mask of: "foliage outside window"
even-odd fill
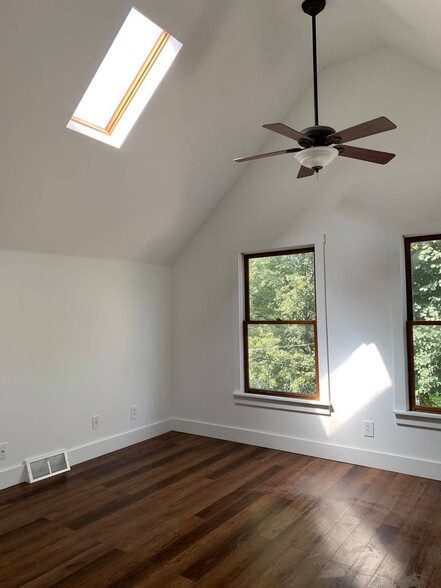
[[[406,272],[407,292],[407,339],[410,409],[418,411],[441,413],[441,234],[421,237],[410,237],[405,239]]]
[[[245,392],[281,396],[292,396],[309,399],[319,399],[315,277],[314,248],[307,248],[287,251],[244,255],[245,289],[244,356]]]

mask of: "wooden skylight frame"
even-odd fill
[[[182,46],[171,34],[159,27],[136,9],[132,8],[74,113],[68,122],[67,127],[119,148],[165,75]],[[131,79],[123,82],[118,79],[118,71],[126,73],[133,69],[135,63],[140,60],[140,46],[144,51],[148,45],[149,50],[144,52],[142,64]],[[114,72],[112,60],[115,64],[115,84],[109,89],[110,80],[109,71]],[[103,112],[97,112],[101,92],[103,102]],[[99,120],[108,110],[108,119]],[[116,103],[109,112],[110,103]],[[134,27],[133,36],[129,27]],[[132,38],[137,36],[132,47]],[[126,60],[128,68],[123,68]],[[106,93],[106,84],[110,91]],[[131,49],[136,49],[131,55]]]

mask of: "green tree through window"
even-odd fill
[[[411,409],[429,412],[441,412],[441,235],[405,238],[406,254],[408,357],[410,401]]]
[[[245,301],[246,315],[244,323],[245,385],[246,392],[301,396],[307,398],[318,398],[317,339],[314,257],[314,248],[263,254],[244,255],[245,277]]]

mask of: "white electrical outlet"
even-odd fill
[[[133,420],[137,419],[137,406],[135,405],[130,407],[130,419]]]
[[[92,429],[99,429],[100,424],[99,421],[99,415],[96,415],[92,417]]]
[[[0,460],[5,459],[7,459],[7,453],[8,443],[6,442],[2,443],[0,443]]]
[[[365,437],[374,437],[374,422],[372,421],[364,421],[363,424],[363,433]]]

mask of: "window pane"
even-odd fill
[[[432,407],[441,407],[441,326],[437,325],[413,325],[414,362],[415,386],[415,402],[417,406]]]
[[[441,239],[435,240],[411,242],[410,246],[411,258],[412,286],[413,316],[413,320],[441,320]]]
[[[315,304],[314,252],[306,252],[271,256],[249,259],[249,290],[250,320],[315,320],[316,311]]]
[[[293,325],[281,324],[279,325],[248,325],[248,350],[249,388],[254,389],[312,395],[316,393],[315,339],[314,334],[314,325]]]

